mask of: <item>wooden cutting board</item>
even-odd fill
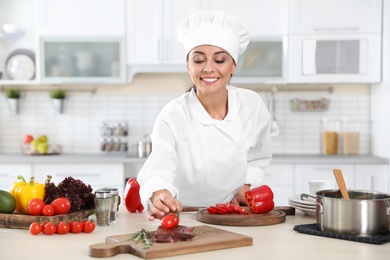
[[[286,215],[283,211],[277,210],[273,210],[267,213],[260,214],[256,214],[252,213],[248,210],[249,214],[246,215],[242,214],[234,214],[236,213],[228,214],[211,214],[205,209],[204,209],[197,212],[197,220],[204,223],[217,225],[234,226],[262,226],[278,224],[286,221]]]
[[[156,243],[152,237],[153,246],[145,250],[143,242],[136,243],[132,240],[128,240],[133,234],[127,234],[106,237],[106,243],[89,245],[89,256],[102,258],[105,257],[110,257],[122,253],[132,254],[145,259],[150,259],[187,254],[214,250],[239,247],[252,245],[253,241],[252,237],[247,236],[205,225],[195,226],[194,231],[195,237],[188,241],[184,241],[172,243]],[[153,236],[154,232],[150,232]]]
[[[33,216],[21,213],[5,214],[0,214],[0,228],[4,228],[23,229],[28,230],[31,223],[35,221],[40,222],[44,221],[48,222],[50,221],[56,224],[61,221],[69,221],[73,219],[83,218],[87,218],[89,215],[93,214],[93,209],[89,209],[87,210],[83,210],[66,214],[57,215],[53,216]]]

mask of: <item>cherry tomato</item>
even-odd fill
[[[31,215],[38,216],[42,215],[42,210],[45,205],[45,203],[42,199],[36,198],[34,198],[29,201],[27,206],[28,212]]]
[[[72,221],[70,225],[70,232],[75,233],[75,234],[79,233],[83,231],[83,223],[76,221]]]
[[[53,235],[56,231],[56,227],[54,223],[52,222],[48,222],[44,227],[43,232],[44,234],[49,235]]]
[[[42,227],[38,222],[34,222],[30,225],[29,230],[32,235],[39,235],[37,234],[41,233],[42,229]]]
[[[58,223],[56,228],[56,232],[59,234],[67,234],[69,232],[70,228],[70,227],[66,222],[62,221]]]
[[[64,214],[68,213],[71,207],[69,199],[68,199],[64,197],[60,197],[62,198],[58,198],[52,201],[50,204],[54,209],[54,215],[63,214]]]
[[[43,232],[44,228],[44,227],[47,223],[48,222],[44,221],[40,223],[41,228],[41,232]]]
[[[42,210],[42,215],[47,216],[53,216],[54,214],[54,210],[53,206],[49,205],[45,205]]]
[[[86,221],[84,224],[83,231],[85,233],[89,233],[93,232],[96,226],[94,222],[92,221],[88,221],[90,220]]]
[[[178,215],[174,214],[170,214],[162,218],[161,222],[161,226],[166,229],[170,229],[175,227],[178,226],[179,223],[179,219]]]

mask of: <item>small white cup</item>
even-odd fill
[[[336,182],[333,180],[310,180],[308,181],[309,185],[310,194],[315,195],[316,195],[317,192],[323,190],[332,189],[336,188]]]

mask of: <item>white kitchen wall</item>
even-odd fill
[[[31,134],[35,136],[45,133],[49,138],[50,143],[62,145],[64,153],[99,153],[100,126],[103,121],[127,121],[129,125],[129,133],[128,140],[131,152],[135,152],[135,144],[143,135],[151,132],[154,120],[162,107],[172,99],[178,96],[181,90],[174,94],[146,94],[97,94],[93,95],[82,93],[70,92],[65,104],[65,113],[58,115],[53,112],[48,94],[27,92],[21,100],[21,112],[17,115],[12,115],[9,110],[7,101],[4,95],[0,95],[0,153],[20,153],[19,147],[25,134]],[[292,91],[279,91],[276,95],[276,117],[281,127],[280,136],[273,139],[274,153],[293,154],[320,154],[321,141],[320,134],[320,121],[322,117],[342,118],[343,117],[360,119],[361,125],[361,154],[370,154],[370,99],[368,86],[360,86],[349,91],[343,91],[343,87],[331,94],[326,93],[305,91],[300,92]],[[293,112],[290,108],[290,99],[296,97],[309,100],[324,97],[330,98],[331,102],[328,111],[320,112]],[[266,100],[267,92],[259,90],[259,92]]]
[[[363,94],[335,94],[303,92],[283,92],[276,95],[276,118],[281,128],[279,137],[273,138],[273,147],[274,153],[291,154],[317,154],[321,153],[321,119],[325,117],[338,119],[345,118],[359,120],[360,126],[360,154],[370,154],[370,99],[369,95]],[[304,100],[316,100],[321,97],[330,98],[329,110],[319,112],[311,111],[292,111],[290,107],[290,99],[298,97]],[[341,146],[339,146],[339,154],[342,154]]]

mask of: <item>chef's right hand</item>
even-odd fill
[[[177,213],[181,212],[183,207],[181,202],[172,196],[172,195],[169,191],[164,189],[165,190],[160,190],[153,193],[152,197],[150,198],[149,209],[150,211],[149,220],[160,219],[161,219],[167,214],[171,212],[173,212]]]

